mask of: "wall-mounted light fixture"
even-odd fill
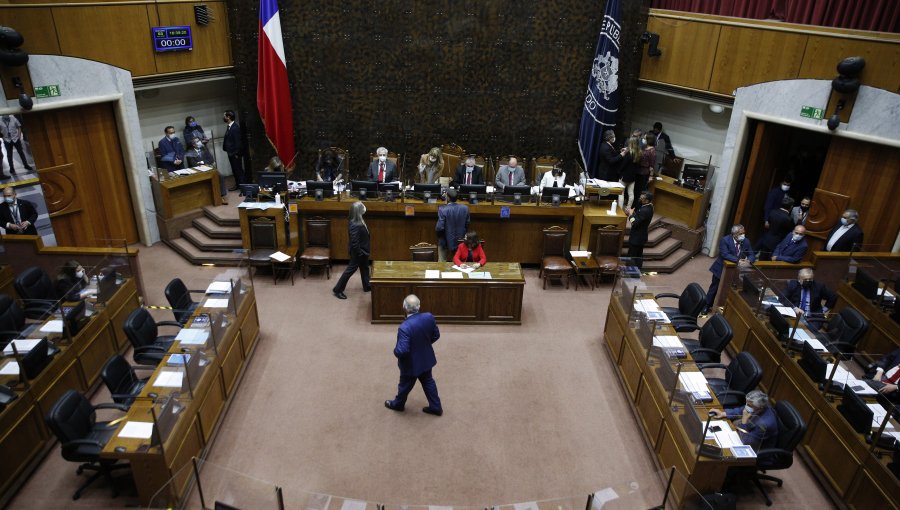
[[[865,66],[865,60],[861,57],[848,57],[839,62],[837,66],[838,76],[832,80],[832,97],[830,102],[834,101],[834,112],[828,119],[826,124],[828,129],[832,131],[836,130],[840,125],[843,116],[849,115],[849,111],[844,111],[852,109],[852,104],[861,84],[859,77]],[[850,121],[849,117],[845,120]]]
[[[662,51],[658,47],[659,42],[660,38],[659,34],[650,32],[645,32],[641,35],[640,39],[643,44],[648,44],[648,56],[653,57],[657,57],[662,55]]]

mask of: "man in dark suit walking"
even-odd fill
[[[857,224],[859,216],[858,212],[853,209],[845,210],[839,223],[834,226],[827,237],[825,247],[825,251],[834,252],[842,252],[859,251],[864,239],[864,234],[861,228]]]
[[[377,159],[371,162],[368,168],[367,175],[369,181],[380,182],[393,182],[398,180],[396,163],[387,158],[388,150],[384,147],[379,147],[376,151]]]
[[[384,402],[385,407],[398,412],[404,410],[406,401],[417,379],[421,384],[429,404],[421,410],[426,413],[441,416],[443,411],[436,384],[432,375],[432,369],[437,363],[432,344],[440,338],[440,333],[434,317],[431,313],[420,313],[420,299],[414,295],[409,295],[404,299],[403,306],[407,318],[399,327],[394,353],[398,360],[400,375],[397,397]]]
[[[746,238],[744,225],[736,224],[731,229],[731,234],[725,236],[720,240],[718,257],[711,266],[709,270],[713,275],[712,280],[706,296],[706,307],[703,313],[708,313],[712,307],[715,300],[724,267],[724,261],[730,261],[735,263],[739,263],[743,260],[751,262],[755,262],[756,258],[750,243]]]
[[[234,187],[230,188],[231,192],[239,189],[239,185],[249,183],[249,177],[244,173],[243,160],[243,143],[240,125],[236,121],[235,113],[231,110],[227,110],[224,114],[223,120],[226,124],[226,130],[223,142],[223,149],[227,153],[230,165],[234,178]]]
[[[483,168],[475,165],[475,158],[472,156],[468,156],[463,164],[459,165],[456,170],[454,182],[457,185],[484,185]]]
[[[630,216],[628,220],[631,227],[628,241],[629,247],[627,256],[633,259],[634,263],[638,268],[642,267],[643,258],[643,251],[648,239],[648,230],[653,217],[654,211],[652,203],[653,195],[650,191],[645,191],[640,194],[639,201],[639,207],[631,211]]]
[[[783,304],[794,307],[795,312],[805,315],[808,323],[816,328],[821,327],[825,321],[825,314],[829,309],[834,307],[837,300],[837,295],[823,284],[814,280],[814,271],[810,268],[803,268],[798,273],[798,278],[789,282],[784,292],[784,297],[788,302]]]
[[[34,224],[37,220],[37,210],[33,204],[25,200],[20,200],[16,198],[16,191],[11,185],[3,189],[4,200],[0,207],[0,223],[6,231],[7,234],[32,235],[37,235],[38,233]]]
[[[463,238],[468,230],[470,219],[469,211],[467,206],[462,204],[457,203],[458,195],[457,190],[451,188],[447,192],[448,204],[439,207],[438,212],[438,218],[436,226],[436,232],[439,239],[439,260],[443,262],[453,259],[451,255],[457,249],[458,241]]]

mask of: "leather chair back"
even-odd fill
[[[774,411],[776,415],[778,424],[778,434],[774,448],[759,450],[757,458],[757,468],[767,470],[778,470],[790,468],[793,463],[793,452],[802,440],[807,430],[807,426],[799,412],[788,400],[780,400],[774,406]]]
[[[101,370],[101,378],[112,395],[122,395],[129,394],[138,381],[135,371],[123,356],[116,354],[109,359]],[[122,397],[113,397],[113,401],[117,403],[129,403],[130,399]]]
[[[189,291],[183,282],[180,278],[173,278],[166,287],[164,292],[167,300],[173,309],[174,319],[183,325],[191,315],[196,304],[192,299]]]
[[[531,178],[530,183],[536,184],[540,182],[546,172],[551,170],[559,161],[559,158],[552,156],[540,156],[532,159],[531,166]]]
[[[48,413],[46,420],[48,426],[63,446],[62,453],[65,460],[76,461],[92,460],[93,456],[73,455],[81,450],[66,448],[66,444],[76,440],[88,438],[96,421],[96,415],[89,401],[78,391],[70,389],[59,398]],[[96,449],[98,454],[102,446]]]
[[[454,143],[444,144],[441,146],[442,156],[444,163],[442,177],[453,177],[458,166],[464,161],[465,151],[462,147]]]
[[[132,346],[136,348],[151,345],[155,342],[158,336],[158,328],[156,322],[147,310],[140,306],[128,315],[122,327]]]
[[[562,227],[557,226],[553,226],[543,230],[543,248],[542,257],[552,256],[565,257],[567,252],[568,244],[568,230]]]
[[[49,276],[43,268],[33,266],[26,269],[16,277],[14,284],[16,290],[23,299],[28,300],[46,300],[55,301],[57,298],[54,285]]]
[[[436,262],[438,258],[437,255],[437,246],[426,242],[422,242],[410,247],[411,257],[413,261],[428,262]]]
[[[749,392],[756,388],[760,381],[763,374],[762,369],[757,360],[749,352],[739,352],[727,367],[725,379],[729,384],[729,389],[745,393]]]
[[[679,313],[697,318],[705,306],[706,293],[702,286],[697,283],[691,283],[683,291],[679,298]]]
[[[323,218],[311,218],[306,221],[306,247],[330,247],[330,220]]]
[[[24,312],[16,300],[7,294],[0,294],[0,346],[4,347],[11,340],[17,337],[19,332],[24,328],[25,320]]]
[[[698,338],[702,347],[715,350],[719,353],[723,352],[733,337],[733,330],[731,326],[722,314],[715,314],[710,317],[700,330]]]
[[[843,309],[829,321],[827,328],[827,334],[833,343],[840,343],[849,346],[855,347],[860,338],[864,335],[868,328],[868,321],[858,311],[853,308],[848,306]]]
[[[622,230],[618,229],[613,226],[607,226],[596,229],[596,239],[594,256],[601,256],[603,255],[616,257],[618,259],[621,249],[621,244]]]
[[[349,152],[347,149],[336,147],[330,147],[329,149],[342,161],[342,165],[344,177],[345,182],[350,180],[348,171],[350,167]],[[320,160],[324,151],[324,150],[320,149],[318,156]]]

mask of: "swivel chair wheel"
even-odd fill
[[[84,468],[83,466],[79,466],[76,471],[77,476],[78,475],[80,475],[84,472]]]

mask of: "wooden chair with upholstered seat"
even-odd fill
[[[320,217],[312,217],[305,221],[306,228],[305,243],[305,247],[300,256],[301,275],[305,279],[311,267],[321,267],[325,268],[327,279],[330,279],[331,260],[330,257],[330,220]]]
[[[569,241],[569,233],[568,229],[558,226],[554,226],[543,229],[543,244],[541,269],[539,273],[539,277],[543,278],[543,288],[546,289],[546,284],[548,279],[555,278],[560,279],[565,278],[566,288],[569,289],[569,281],[574,271],[570,258],[568,245]]]
[[[442,173],[442,177],[448,177],[452,179],[458,166],[463,163],[466,153],[462,147],[454,143],[441,145],[443,161],[444,159],[444,168]]]
[[[271,267],[271,255],[278,251],[277,240],[276,221],[270,217],[255,217],[249,220],[250,249],[247,255],[247,262],[250,267]],[[251,271],[251,279],[253,274]]]
[[[341,159],[344,178],[345,181],[349,181],[348,172],[349,167],[350,169],[350,159],[349,161],[350,154],[348,149],[341,148],[337,147],[330,147],[326,150],[330,150]],[[320,161],[321,158],[326,149],[320,149],[318,152],[318,157]]]
[[[533,158],[531,162],[531,183],[540,183],[541,180],[546,172],[552,170],[555,165],[559,163],[559,158],[552,156],[538,156],[540,157]]]
[[[601,284],[604,275],[615,275],[620,265],[620,260],[619,256],[621,252],[623,231],[614,225],[606,225],[596,229],[595,250],[594,248],[593,256],[599,267],[598,279]]]
[[[437,262],[438,260],[437,245],[425,242],[421,242],[409,247],[411,254],[412,261],[421,262]]]

